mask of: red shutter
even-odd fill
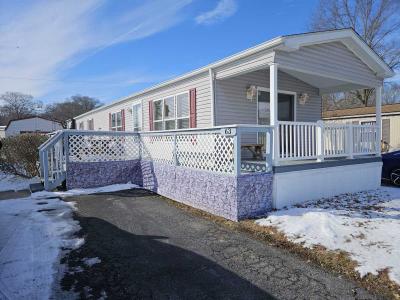
[[[122,131],[125,131],[125,111],[123,108],[121,111],[121,117],[122,121],[121,119],[122,125]]]
[[[109,114],[109,129],[111,132],[112,128],[112,116],[110,112]]]
[[[153,117],[153,101],[149,101],[149,127],[150,131],[154,130]]]
[[[196,89],[191,89],[190,92],[190,128],[196,128],[197,123],[196,120]]]

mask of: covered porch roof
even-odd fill
[[[320,94],[366,88],[372,88],[380,86],[385,78],[391,77],[395,74],[378,55],[351,29],[328,31],[285,36],[272,40],[262,48],[252,48],[247,51],[247,55],[243,53],[230,62],[212,69],[216,80],[222,80],[262,69],[268,69],[271,64],[277,64],[281,70],[320,90]]]

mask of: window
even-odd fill
[[[185,128],[189,128],[190,102],[188,93],[184,93],[186,94],[181,94],[176,96],[177,116],[177,128],[180,129]]]
[[[132,106],[133,127],[133,130],[136,131],[141,131],[142,129],[142,105],[141,103],[137,103]]]
[[[87,119],[87,124],[88,130],[94,130],[94,119],[89,119],[88,121]]]
[[[78,130],[84,130],[84,122],[79,122],[78,128],[80,129]]]
[[[362,120],[361,125],[376,125],[376,121],[363,121]]]
[[[114,131],[123,131],[122,118],[122,112],[120,111],[116,112],[111,114],[111,130]]]
[[[153,102],[153,111],[154,117],[153,121],[154,125],[154,130],[167,130],[189,128],[190,102],[189,93],[185,93],[172,96],[170,96]]]
[[[294,110],[295,102],[293,94],[278,93],[278,121],[294,121]],[[269,91],[260,89],[258,91],[258,124],[263,125],[270,125],[270,95]]]

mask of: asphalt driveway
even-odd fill
[[[283,250],[274,248],[254,239],[245,233],[234,231],[186,212],[165,201],[162,197],[143,190],[131,190],[112,193],[70,197],[65,201],[75,201],[77,209],[76,216],[82,228],[80,235],[85,236],[85,244],[80,248],[71,252],[64,260],[70,270],[62,281],[63,289],[77,291],[81,298],[98,298],[106,296],[110,299],[293,299],[376,299],[354,283],[338,277],[312,265]],[[92,265],[84,262],[85,258],[99,258],[101,262]]]

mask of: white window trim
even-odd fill
[[[293,95],[294,97],[294,110],[293,114],[294,122],[297,121],[297,92],[282,90],[278,90],[278,94],[282,94]],[[256,115],[257,125],[259,121],[258,118],[258,114],[259,104],[258,95],[258,91],[261,91],[270,92],[270,90],[269,88],[261,87],[257,87],[257,106]]]
[[[136,128],[141,129],[135,131],[139,132],[143,130],[143,101],[134,101],[132,105],[132,127],[134,132]],[[138,106],[136,105],[140,105],[140,112],[139,114],[140,118],[139,123],[138,121],[140,127],[136,127],[134,126],[135,122],[133,114],[134,109],[134,106]]]
[[[117,111],[111,112],[111,130],[114,131],[122,131],[123,127],[122,113],[120,109],[119,111]],[[121,126],[118,126],[117,119],[117,115],[118,113],[121,114]],[[115,113],[116,118],[115,116],[115,126],[112,126],[112,118]],[[118,128],[121,128],[121,130],[118,130]],[[115,130],[112,129],[116,128],[115,129]]]
[[[165,127],[165,121],[170,121],[175,120],[175,128],[173,129],[168,129],[171,130],[178,129],[178,120],[187,119],[189,119],[189,124],[190,122],[190,91],[180,93],[166,96],[153,101],[153,126],[155,129],[155,123],[161,123],[163,128],[159,130],[168,131]],[[188,116],[182,117],[177,117],[177,97],[181,95],[186,95],[188,96],[189,106],[189,112]],[[165,118],[164,109],[165,103],[165,99],[169,99],[167,98],[173,98],[174,100],[174,117],[170,118]],[[158,102],[161,101],[162,114],[161,119],[162,120],[155,120],[155,113],[154,103]]]
[[[94,130],[94,118],[87,119],[87,123],[86,121],[88,129],[88,130]],[[93,124],[93,128],[91,129],[89,123],[92,122]]]
[[[187,92],[183,92],[175,95],[175,106],[176,106],[175,110],[175,114],[176,120],[189,119],[189,124],[190,122],[190,93],[188,90]],[[181,95],[186,95],[188,96],[189,104],[189,112],[188,116],[184,117],[177,117],[177,100],[176,100],[178,96],[180,96]],[[176,123],[176,128],[177,126],[177,121]]]

